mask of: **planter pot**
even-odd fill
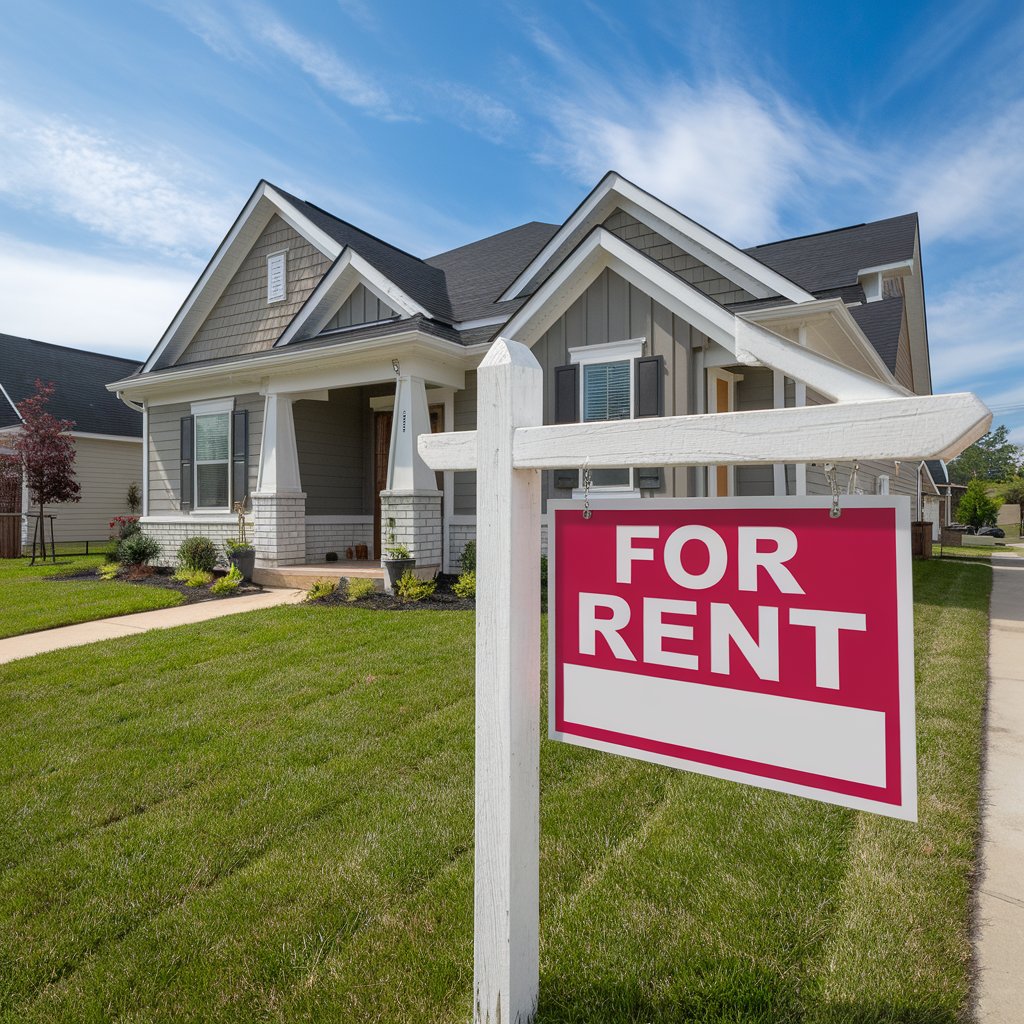
[[[386,589],[388,593],[393,593],[398,580],[406,570],[414,569],[416,563],[414,558],[407,559],[382,559],[382,565],[385,569],[386,577]]]
[[[237,567],[246,582],[251,582],[253,573],[256,554],[254,549],[238,551],[229,556],[229,564]]]

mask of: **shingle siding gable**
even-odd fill
[[[184,365],[223,357],[250,354],[271,348],[330,266],[330,259],[275,214],[175,365]],[[267,303],[267,255],[287,249],[286,299],[272,304]]]

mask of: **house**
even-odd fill
[[[143,409],[146,449],[144,528],[163,544],[166,561],[184,536],[201,532],[220,542],[232,530],[231,504],[245,498],[253,511],[258,565],[265,570],[323,562],[327,555],[365,544],[373,558],[390,539],[408,545],[421,567],[451,570],[475,529],[475,474],[431,472],[416,453],[415,438],[423,432],[472,429],[476,422],[476,368],[498,333],[530,345],[545,371],[545,422],[558,422],[745,410],[931,393],[918,220],[913,214],[741,249],[611,171],[561,224],[532,222],[422,260],[265,181],[259,184],[143,367],[108,387]],[[823,466],[780,466],[604,470],[594,473],[592,497],[815,494],[829,492]],[[935,493],[923,466],[889,462],[839,467],[839,487],[856,493]],[[544,474],[544,499],[580,494],[579,466]]]
[[[115,398],[105,387],[109,382],[137,371],[138,361],[8,335],[0,333],[0,448],[5,434],[18,429],[21,421],[16,405],[34,393],[36,379],[56,386],[47,410],[59,419],[71,420],[76,451],[75,474],[81,489],[79,502],[47,506],[46,511],[56,515],[53,538],[59,542],[106,541],[111,535],[109,524],[112,517],[129,512],[126,499],[130,484],[142,485],[142,415]],[[22,528],[22,543],[30,545],[33,525],[26,516]],[[27,491],[23,488],[18,510],[31,510]]]

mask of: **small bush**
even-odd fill
[[[405,571],[396,583],[395,588],[400,599],[404,601],[420,601],[432,595],[436,589],[436,579],[422,580],[411,569]]]
[[[195,588],[208,585],[213,581],[213,574],[205,570],[199,569],[189,569],[181,568],[175,573],[173,578],[189,587]]]
[[[453,592],[460,598],[465,599],[475,599],[476,583],[476,576],[475,571],[465,571],[459,575],[457,580],[452,587]]]
[[[404,545],[393,545],[385,548],[387,560],[404,560],[412,557],[408,548]]]
[[[317,579],[307,592],[305,601],[313,601],[327,597],[336,593],[338,589],[338,582],[334,580],[324,579]]]
[[[180,568],[212,572],[217,562],[218,555],[216,547],[209,538],[202,536],[192,536],[184,539],[179,546],[177,552],[177,561]]]
[[[243,576],[236,566],[232,566],[229,572],[224,576],[214,582],[210,589],[213,594],[224,594],[234,592],[243,581]]]
[[[464,573],[471,572],[475,573],[476,567],[476,542],[471,540],[465,545],[459,559],[461,568]]]
[[[225,549],[229,557],[237,553],[241,553],[253,550],[253,545],[247,541],[242,541],[231,538],[227,538],[224,543]]]
[[[115,561],[109,561],[99,567],[99,574],[102,580],[111,580],[116,577],[122,566]]]
[[[372,579],[365,578],[351,578],[347,580],[346,597],[349,602],[355,602],[372,596],[377,590]]]
[[[161,549],[160,544],[153,538],[143,533],[136,533],[128,536],[119,542],[117,549],[117,560],[126,566],[134,567],[147,565],[151,561],[159,556]]]

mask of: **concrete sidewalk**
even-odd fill
[[[989,672],[990,681],[986,744],[986,761],[983,789],[981,867],[977,899],[976,963],[979,971],[976,990],[978,1020],[984,1024],[1018,1024],[1024,1017],[1024,788],[1024,561],[1015,556],[993,558],[993,588],[991,604]]]
[[[304,591],[289,589],[272,589],[260,593],[108,618],[11,637],[0,640],[0,664],[54,650],[137,634],[147,631],[206,621],[217,618],[284,604],[297,603],[304,597]]]

